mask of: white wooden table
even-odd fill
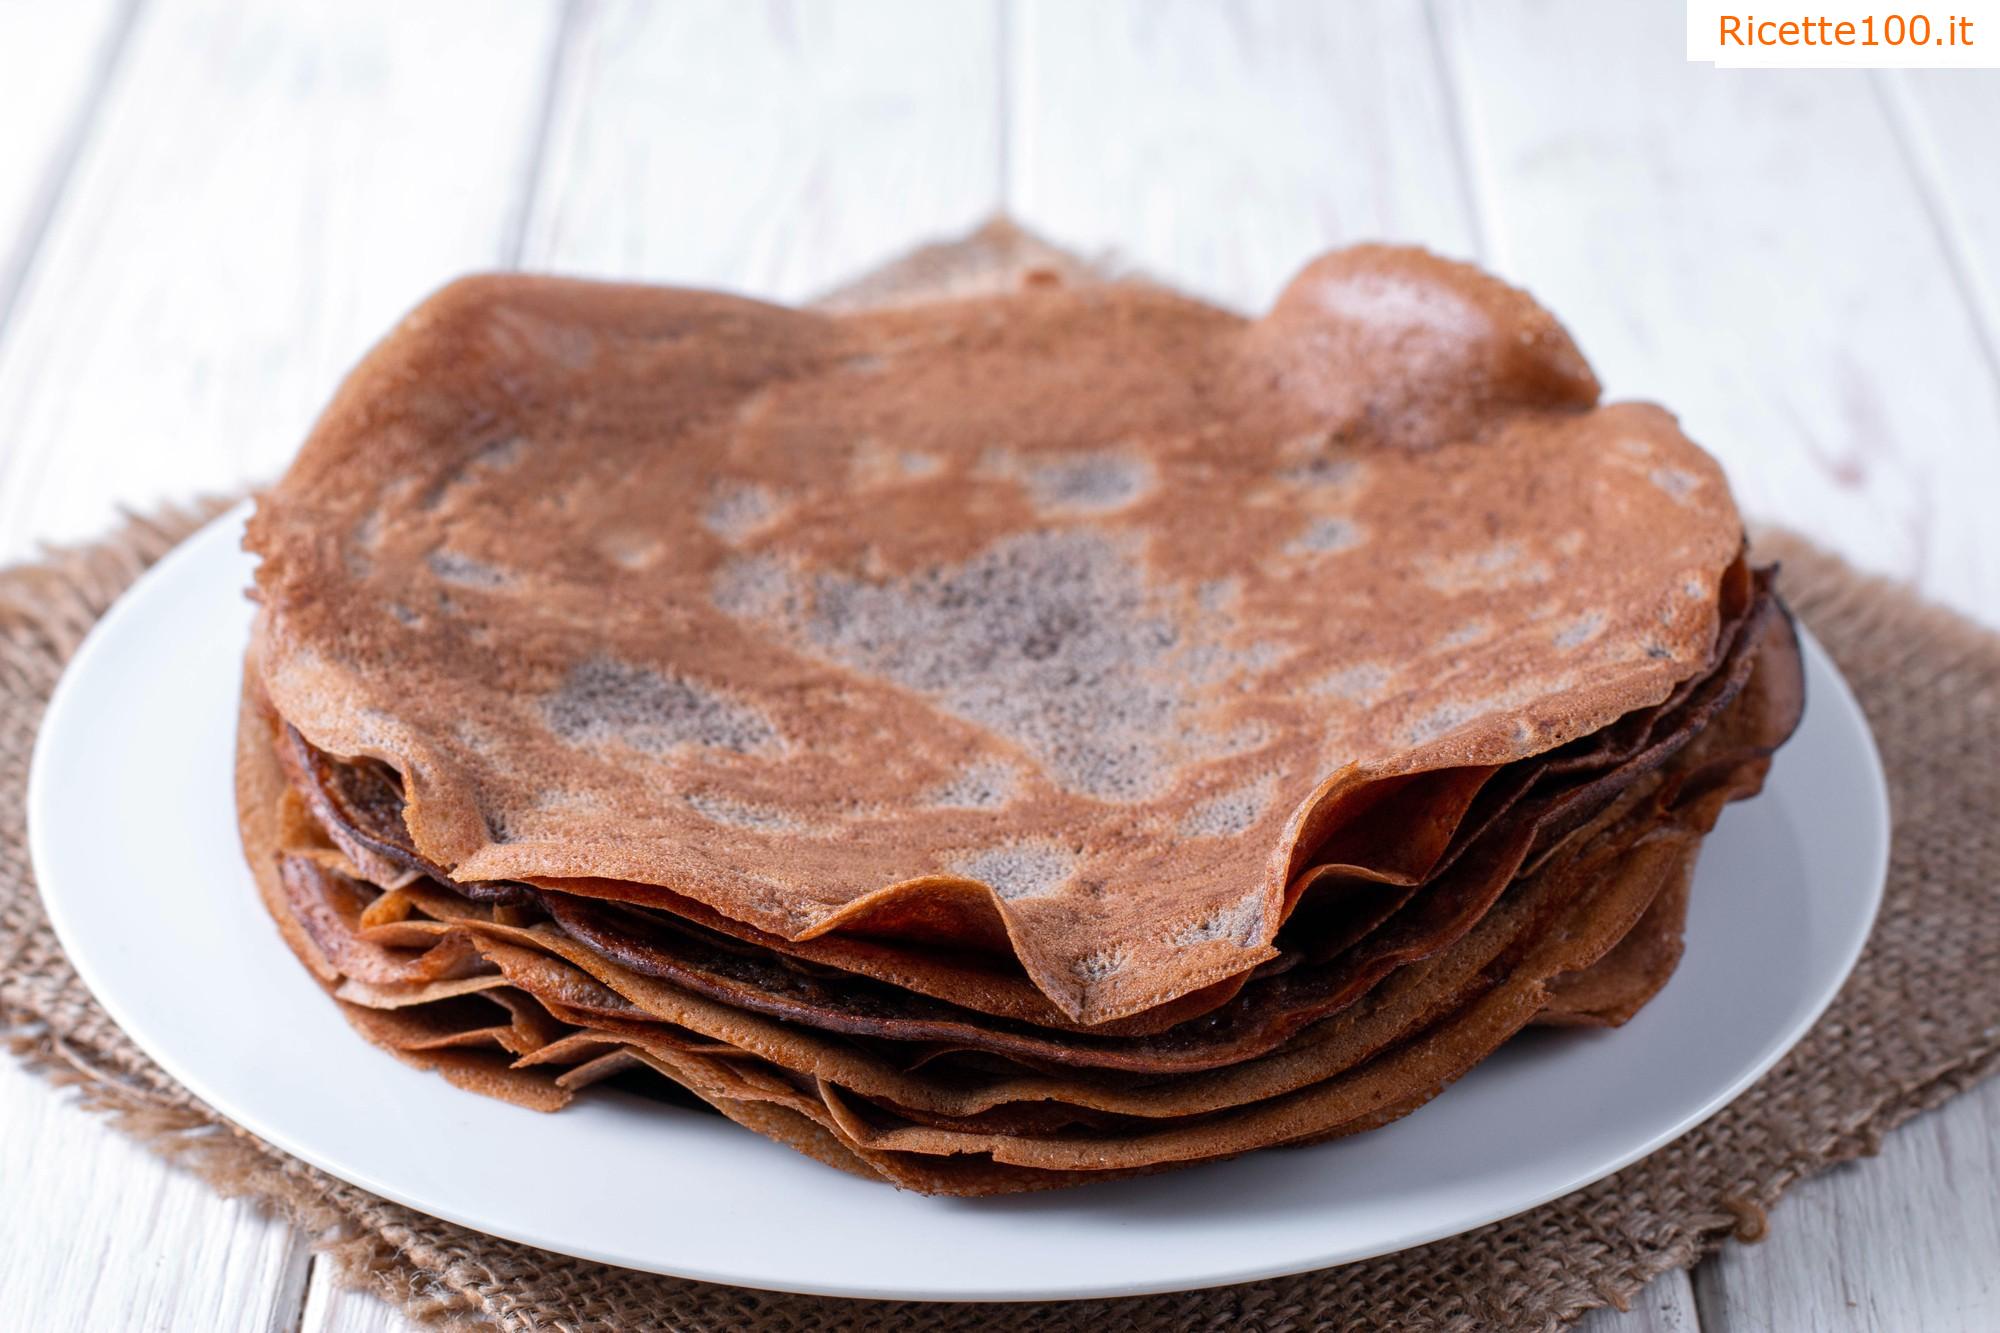
[[[416,298],[458,271],[508,265],[711,285],[800,299],[914,241],[965,229],[999,208],[1068,243],[1110,250],[1196,291],[1255,310],[1307,256],[1349,240],[1392,237],[1483,260],[1561,313],[1615,395],[1659,398],[1726,464],[1747,510],[1792,524],[1995,625],[2000,613],[2000,73],[1717,72],[1683,63],[1680,4],[1271,0],[1267,3],[644,0],[361,0],[291,5],[204,0],[0,0],[0,561],[102,530],[116,509],[237,486],[280,469],[345,367]],[[9,1061],[0,1060],[0,1311],[40,1311],[37,1328],[400,1330],[405,1321],[376,1299],[336,1289],[302,1237],[162,1165]],[[1799,1186],[1774,1215],[1771,1238],[1655,1284],[1634,1312],[1594,1316],[1592,1330],[2000,1329],[2000,1085],[1989,1085],[1892,1135],[1881,1157]]]

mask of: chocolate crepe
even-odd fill
[[[1557,324],[1524,296],[1470,269],[1415,252],[1363,246],[1312,264],[1264,319],[1249,322],[1144,286],[1057,290],[834,318],[705,294],[510,277],[467,280],[421,306],[354,374],[251,525],[262,607],[247,667],[238,781],[247,852],[284,937],[368,1038],[472,1088],[551,1110],[592,1082],[645,1072],[821,1160],[908,1187],[964,1194],[1050,1187],[1361,1131],[1412,1111],[1528,1022],[1617,1025],[1672,975],[1698,843],[1725,802],[1752,793],[1802,707],[1797,643],[1765,571],[1752,571],[1721,474],[1656,408],[1596,405],[1596,383]]]

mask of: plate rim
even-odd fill
[[[1208,1289],[1311,1272],[1416,1248],[1519,1215],[1614,1174],[1702,1126],[1764,1076],[1814,1028],[1849,978],[1880,916],[1894,835],[1893,810],[1878,747],[1864,711],[1831,656],[1803,622],[1798,627],[1810,675],[1815,659],[1822,672],[1809,693],[1808,714],[1833,702],[1846,730],[1856,733],[1867,762],[1850,779],[1865,783],[1868,808],[1878,815],[1868,832],[1874,855],[1865,876],[1869,889],[1868,908],[1851,922],[1838,963],[1784,1036],[1672,1126],[1628,1145],[1607,1164],[1550,1188],[1507,1200],[1505,1207],[1464,1217],[1301,1261],[1297,1258],[1204,1271],[1190,1280],[1078,1283],[1031,1290],[854,1283],[788,1283],[770,1276],[691,1267],[656,1257],[643,1261],[492,1225],[398,1188],[397,1183],[331,1160],[284,1126],[236,1116],[202,1073],[139,1035],[148,1025],[132,1022],[89,950],[74,947],[81,934],[69,913],[74,904],[61,893],[44,892],[42,870],[57,822],[47,775],[57,743],[92,671],[90,664],[114,640],[131,611],[230,532],[239,532],[256,502],[246,499],[200,526],[136,579],[92,626],[66,665],[46,707],[31,754],[26,803],[28,842],[38,893],[64,954],[99,1004],[141,1050],[220,1117],[333,1177],[413,1210],[485,1235],[615,1267],[746,1289],[848,1299],[1009,1303],[1126,1297]]]

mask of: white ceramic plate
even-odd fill
[[[277,936],[241,859],[232,798],[233,740],[252,561],[239,549],[242,511],[218,520],[147,574],[94,630],[61,683],[42,728],[30,778],[30,838],[43,896],[66,951],[104,1006],[162,1066],[224,1115],[287,1151],[379,1195],[488,1233],[618,1265],[746,1286],[838,1295],[925,1299],[1021,1299],[1102,1296],[1193,1288],[1302,1271],[1410,1247],[1500,1219],[1583,1186],[1658,1148],[1713,1114],[1772,1065],[1817,1018],[1847,974],[1870,928],[1885,878],[1889,815],[1880,764],[1857,704],[1817,643],[1806,640],[1809,710],[1760,799],[1727,812],[1700,860],[1684,960],[1669,987],[1621,1031],[1526,1033],[1411,1118],[1354,1139],[1083,1189],[988,1200],[929,1199],[845,1176],[715,1117],[605,1091],[551,1117],[493,1102],[401,1064],[356,1036]]]

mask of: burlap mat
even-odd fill
[[[62,667],[92,623],[141,570],[194,528],[214,505],[135,521],[99,543],[0,574],[0,1018],[24,1059],[66,1082],[156,1150],[193,1168],[227,1193],[250,1196],[317,1235],[338,1270],[419,1314],[450,1323],[515,1330],[676,1329],[1156,1328],[1273,1330],[1323,1326],[1459,1330],[1549,1327],[1606,1303],[1623,1304],[1660,1272],[1691,1265],[1731,1237],[1758,1238],[1766,1210],[1793,1181],[1874,1150],[1882,1133],[1993,1073],[2000,1059],[2000,638],[1780,533],[1760,538],[1759,553],[1784,560],[1784,591],[1850,680],[1874,726],[1892,785],[1896,829],[1887,903],[1855,974],[1822,1022],[1775,1070],[1710,1123],[1620,1174],[1527,1214],[1403,1254],[1297,1277],[1200,1292],[1115,1301],[1013,1306],[950,1306],[826,1300],[760,1293],[656,1277],[552,1255],[433,1220],[321,1174],[240,1131],[216,1132],[221,1119],[157,1069],[100,1010],[59,951],[32,885],[21,807],[35,728]],[[1035,265],[1083,274],[1080,263],[999,226],[961,244],[921,251],[828,299],[846,305],[977,288]]]

